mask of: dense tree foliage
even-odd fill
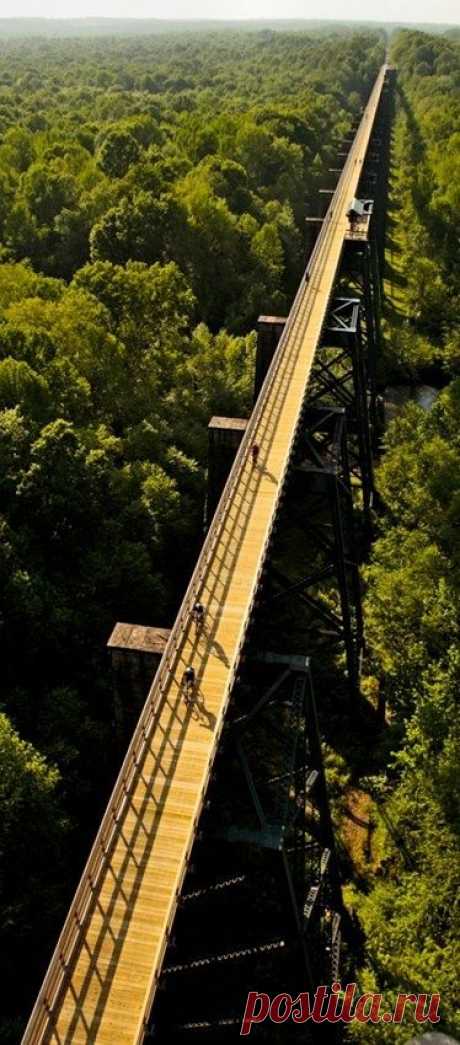
[[[31,42],[26,49],[11,42],[0,45],[0,179],[2,186],[0,233],[5,260],[29,261],[46,275],[69,278],[86,262],[102,260],[124,265],[129,259],[150,263],[175,260],[197,297],[200,318],[216,328],[223,323],[235,331],[246,329],[263,306],[276,312],[287,308],[302,261],[302,226],[305,196],[315,187],[333,155],[334,137],[349,126],[350,115],[366,97],[383,50],[375,36],[325,38],[321,43],[302,34],[217,34],[128,41]]]
[[[44,944],[48,944],[47,927],[55,912],[61,895],[65,865],[62,849],[68,831],[62,802],[58,794],[59,774],[31,744],[20,739],[5,714],[0,713],[0,856],[2,867],[0,886],[0,928],[2,943],[0,962],[0,973],[4,987],[4,997],[8,998],[10,991],[18,992],[17,975],[26,954],[30,955],[29,962],[35,969],[39,968],[40,951]],[[18,1041],[20,1022],[9,1018],[6,1005],[2,1023],[6,1037]],[[27,986],[21,997],[28,1003]]]
[[[285,312],[302,270],[304,203],[325,180],[337,140],[365,100],[384,53],[379,34],[315,36],[264,32],[195,34],[142,38],[0,42],[0,554],[4,716],[0,723],[1,812],[5,823],[0,856],[10,869],[1,875],[0,942],[10,970],[3,1021],[3,1041],[18,1040],[17,1014],[26,1016],[37,978],[84,855],[121,753],[114,738],[111,678],[103,648],[116,619],[169,625],[201,540],[207,424],[211,413],[244,415],[251,403],[255,335],[250,332],[259,311]],[[22,993],[13,985],[14,958],[21,951]],[[34,934],[34,957],[28,963],[26,942]]]
[[[389,362],[407,374],[413,374],[417,369],[443,360],[457,367],[460,359],[458,318],[460,306],[460,287],[458,277],[460,262],[460,245],[458,235],[460,216],[459,168],[460,162],[460,110],[458,102],[460,87],[459,43],[416,32],[404,32],[395,37],[392,54],[398,67],[399,112],[396,127],[393,211],[397,220],[392,233],[390,260],[395,266],[393,296],[400,323],[393,322],[389,330]]]
[[[103,39],[0,41],[0,604],[4,683],[0,719],[0,939],[6,996],[1,1041],[15,1043],[121,753],[113,731],[114,706],[104,644],[116,619],[169,625],[201,541],[208,416],[214,413],[242,415],[250,408],[257,314],[286,312],[303,267],[305,205],[326,185],[336,143],[362,105],[383,57],[382,35],[275,33],[267,30]],[[459,268],[460,45],[455,32],[443,37],[412,31],[398,33],[391,44],[398,84],[385,337],[385,374],[414,375],[434,364],[446,385],[429,414],[412,405],[388,428],[378,480],[385,511],[366,575],[370,690],[381,687],[389,709],[380,770],[368,784],[384,815],[379,858],[354,900],[368,938],[361,985],[390,997],[400,990],[441,991],[444,1026],[459,1033],[454,1006],[459,933],[455,910],[460,795],[457,776],[460,741],[458,726],[460,549],[460,387]],[[406,1041],[407,1029],[383,1025],[348,1029],[350,1040]],[[20,988],[13,979],[20,960],[24,973]]]
[[[383,810],[385,829],[377,864],[357,902],[367,936],[367,963],[361,978],[364,988],[382,990],[389,999],[401,990],[440,994],[443,1028],[459,1035],[456,974],[460,958],[458,913],[460,797],[458,774],[460,739],[458,707],[459,682],[460,558],[460,380],[455,376],[428,413],[411,403],[389,426],[377,479],[386,510],[367,573],[367,635],[375,670],[383,686],[389,710],[389,734],[384,751],[393,750],[389,764],[371,786]],[[394,39],[393,56],[397,62],[400,98],[395,153],[397,165],[389,259],[401,258],[402,291],[396,303],[391,295],[387,309],[387,334],[392,347],[391,364],[414,376],[428,361],[458,372],[458,308],[460,296],[458,229],[460,216],[458,186],[460,111],[460,46],[415,32],[403,32]],[[407,1023],[399,1028],[384,1025],[352,1031],[352,1040],[407,1041]]]

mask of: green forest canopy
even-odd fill
[[[104,39],[0,41],[0,586],[5,683],[0,726],[0,767],[7,767],[0,790],[0,858],[9,871],[0,878],[1,973],[7,999],[1,1041],[16,1042],[120,756],[113,729],[113,702],[104,645],[116,619],[170,624],[200,542],[208,418],[213,413],[242,415],[250,409],[257,314],[287,311],[303,267],[305,209],[327,183],[338,140],[346,134],[367,95],[384,55],[384,34],[273,33],[267,30]],[[388,839],[385,861],[359,906],[371,944],[363,977],[387,990],[443,988],[447,1026],[453,1027],[454,928],[451,910],[456,829],[455,726],[451,725],[458,681],[458,591],[456,533],[459,396],[458,270],[459,46],[455,39],[410,32],[395,36],[392,54],[400,69],[399,131],[407,148],[399,150],[401,270],[406,284],[404,317],[387,317],[386,366],[412,376],[429,359],[454,378],[429,417],[416,411],[391,429],[379,480],[388,511],[368,572],[368,631],[374,671],[384,682],[394,720],[393,761],[381,777],[398,830],[412,834],[415,873]],[[420,818],[413,827],[414,793]]]
[[[1,848],[9,868],[0,891],[1,976],[9,1006],[4,1013],[3,1040],[16,1042],[116,768],[123,742],[114,735],[111,678],[103,647],[116,619],[170,624],[201,540],[208,417],[213,413],[244,415],[251,403],[255,337],[251,332],[260,311],[286,311],[303,267],[305,201],[324,183],[335,147],[366,99],[384,53],[383,38],[375,33],[320,37],[263,32],[111,39],[0,41],[0,543],[4,735],[0,758],[12,761],[0,816],[8,808]],[[33,846],[18,849],[19,873],[10,838],[26,837],[34,817]],[[46,815],[36,817],[37,802],[48,805]],[[60,859],[46,860],[56,842]],[[27,803],[13,797],[27,791]],[[16,969],[25,970],[18,987]]]
[[[366,934],[367,959],[360,977],[364,989],[384,991],[385,998],[395,997],[399,990],[441,994],[441,1029],[460,1036],[457,975],[460,960],[459,875],[460,793],[458,771],[460,756],[459,694],[460,690],[459,626],[460,614],[460,238],[460,43],[411,31],[396,36],[389,56],[398,67],[397,114],[394,136],[388,258],[384,364],[388,376],[415,380],[427,370],[445,385],[429,413],[412,403],[389,426],[377,479],[385,510],[366,574],[366,630],[371,664],[388,701],[390,730],[382,750],[381,771],[370,783],[371,792],[384,800],[386,823],[378,864],[354,897]],[[355,1027],[352,1041],[407,1042],[407,1026]]]

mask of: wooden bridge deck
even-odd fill
[[[345,212],[356,192],[384,80],[385,67],[381,68],[324,224],[312,262],[308,284],[303,282],[293,306],[284,335],[245,436],[231,476],[142,715],[23,1040],[24,1045],[39,1042],[82,1045],[133,1045],[142,1039],[208,781],[272,525],[306,391],[310,371],[336,277],[348,224]],[[197,702],[187,709],[180,683],[187,664],[195,666],[198,682]],[[190,620],[190,606],[198,594],[206,609],[206,624],[199,639]],[[254,440],[261,447],[258,465],[253,466],[249,449]]]

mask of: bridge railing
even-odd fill
[[[239,448],[164,651],[162,658],[128,749],[53,955],[23,1038],[23,1045],[38,1045],[43,1038],[60,998],[60,993],[82,937],[86,917],[91,907],[112,846],[117,836],[118,825],[123,818],[139,768],[146,752],[150,736],[190,621],[194,602],[198,599],[208,567],[220,538],[228,507],[233,497],[248,459],[248,452],[256,437],[259,423],[279,370],[279,365],[306,291],[305,277],[309,276],[308,287],[313,290],[312,279],[321,273],[334,227],[333,215],[343,196],[353,158],[353,145],[346,161],[289,314],[288,318]],[[368,102],[355,141],[372,111],[375,98],[380,93],[386,67],[382,67]],[[274,508],[280,496],[297,430],[294,426],[285,463],[283,482],[279,484]],[[227,684],[227,699],[232,686],[239,654],[244,641],[244,629]],[[261,554],[258,574],[254,578],[253,591],[255,592],[271,534],[270,527]]]

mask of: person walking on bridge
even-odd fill
[[[202,630],[204,623],[205,614],[205,610],[203,605],[200,601],[196,601],[193,606],[192,613],[192,618],[195,624],[197,634]]]
[[[196,683],[196,675],[195,670],[190,664],[186,669],[183,676],[184,698],[185,703],[188,707],[193,701]]]
[[[258,444],[254,443],[251,447],[251,453],[252,463],[253,467],[256,467],[259,458],[260,448]]]

